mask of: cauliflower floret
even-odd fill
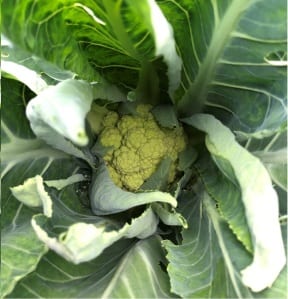
[[[147,104],[148,105],[142,104],[141,104],[137,106],[136,111],[139,116],[144,117],[148,117],[151,113],[148,112],[152,109],[152,106]]]
[[[106,127],[108,128],[104,128],[100,135],[101,143],[103,146],[108,147],[112,147],[115,149],[119,148],[121,144],[122,137],[119,130],[117,128],[113,127]]]
[[[99,137],[103,146],[110,147],[103,158],[106,162],[112,179],[116,185],[121,186],[131,191],[135,191],[139,189],[144,182],[156,171],[158,166],[162,159],[169,157],[172,159],[172,163],[168,180],[169,184],[174,180],[176,173],[177,161],[179,152],[185,149],[186,143],[183,128],[169,129],[160,127],[150,112],[152,106],[148,105],[139,105],[136,109],[137,115],[125,115],[121,117],[115,112],[109,112],[103,120],[102,125],[104,128]]]
[[[114,127],[117,123],[119,119],[119,117],[118,113],[117,113],[113,111],[109,111],[104,118],[102,122],[103,127]]]
[[[149,115],[151,116],[148,116],[144,124],[145,131],[146,130],[154,130],[159,131],[159,126],[155,120],[152,114]]]
[[[129,174],[135,172],[139,172],[140,168],[140,158],[138,154],[134,151],[133,151],[126,147],[121,147],[121,148],[114,152],[113,165],[117,171],[123,174]]]
[[[166,150],[167,150],[163,141],[161,140],[163,139],[149,139],[139,150],[139,154],[142,160],[146,159],[148,158],[153,160],[157,160],[157,164],[165,154]]]
[[[144,180],[148,179],[156,170],[157,168],[157,164],[156,164],[152,162],[149,167],[145,168],[142,168],[142,169],[141,173]]]
[[[112,180],[117,186],[121,188],[123,186],[121,180],[121,175],[119,175],[119,173],[110,165],[108,165],[108,171],[110,176]]]
[[[126,135],[125,136],[124,141],[124,145],[125,145],[130,148],[134,149],[138,149],[145,144],[146,140],[145,128],[134,128],[129,130],[128,130]]]
[[[137,117],[129,115],[124,115],[118,123],[117,125],[121,133],[124,135],[126,134],[128,130],[136,128],[140,128],[143,127],[144,121],[144,119]]]
[[[139,188],[144,182],[144,181],[143,177],[141,173],[132,173],[134,174],[126,175],[124,176],[122,180],[123,183],[125,187],[129,190],[135,190],[139,189]]]

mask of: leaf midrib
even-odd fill
[[[213,32],[211,41],[202,64],[199,66],[199,70],[197,76],[184,95],[178,105],[178,111],[181,116],[185,117],[193,115],[193,114],[201,111],[205,103],[207,93],[215,72],[219,59],[225,48],[229,39],[243,12],[254,0],[234,0],[227,9],[221,21],[215,27]]]

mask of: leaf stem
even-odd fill
[[[202,64],[200,65],[198,73],[195,79],[178,104],[178,111],[181,117],[185,117],[193,115],[195,113],[201,112],[205,103],[208,90],[215,72],[218,62],[230,36],[233,30],[237,24],[242,13],[251,1],[249,0],[233,0],[222,19],[214,29],[214,30],[210,44],[207,50],[206,56]]]
[[[117,38],[120,42],[122,47],[129,53],[129,55],[139,61],[143,60],[142,59],[142,58],[137,51],[133,45],[126,31],[121,18],[121,7],[123,0],[117,0],[115,4],[115,1],[108,0],[104,0],[103,3],[106,9],[108,15],[108,19],[111,21],[111,25],[115,34]]]

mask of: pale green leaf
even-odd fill
[[[6,39],[6,37],[2,35],[1,38],[1,44],[2,62],[7,61],[16,63],[18,65],[23,66],[33,71],[39,75],[43,81],[44,80],[47,84],[52,84],[58,81],[60,81],[73,78],[75,75],[73,72],[66,70],[61,69],[55,65],[54,65],[46,60],[40,58],[31,54],[31,52],[26,51],[22,48],[17,45]]]
[[[39,74],[32,70],[24,66],[18,64],[14,62],[4,60],[1,64],[1,70],[5,72],[14,77],[18,80],[26,85],[32,91],[36,94],[40,93],[43,89],[47,88],[47,83],[43,80]]]
[[[203,189],[203,185],[199,185],[195,190],[197,193],[186,191],[179,199],[179,210],[184,215],[188,222],[188,229],[182,230],[182,241],[180,245],[175,244],[170,241],[164,241],[162,242],[167,251],[168,267],[168,271],[170,278],[172,291],[184,298],[250,298],[286,298],[286,288],[287,272],[285,267],[271,288],[265,290],[259,293],[253,293],[242,283],[241,279],[240,270],[251,262],[252,256],[242,247],[226,224],[218,213],[215,203]],[[286,239],[286,224],[283,228],[283,238]]]
[[[42,139],[54,147],[62,149],[55,135],[59,135],[58,140],[61,135],[69,139],[77,145],[80,146],[84,146],[88,144],[88,138],[85,129],[85,119],[86,115],[90,109],[93,98],[93,94],[91,86],[86,82],[72,79],[68,79],[54,86],[50,86],[48,87],[29,102],[27,106],[26,113],[31,125],[32,129],[38,138]],[[63,150],[69,153],[65,146],[67,142],[63,139]],[[82,158],[81,153],[75,155]],[[75,152],[78,152],[75,147]]]
[[[230,130],[214,117],[207,114],[197,114],[192,117],[185,119],[185,122],[206,133],[206,145],[219,169],[233,183],[237,183],[240,187],[243,203],[245,208],[246,218],[252,238],[254,253],[253,262],[241,272],[244,284],[250,287],[253,291],[258,292],[266,288],[271,286],[285,265],[286,261],[284,246],[282,238],[278,216],[279,210],[278,197],[276,192],[273,188],[269,174],[266,169],[260,161],[237,143],[233,134]],[[261,280],[259,277],[261,272]]]
[[[131,238],[136,237],[141,238],[145,238],[154,234],[157,228],[158,220],[152,210],[149,208],[140,216],[132,220],[131,224],[126,224],[117,230],[107,230],[104,220],[97,223],[90,222],[92,223],[77,222],[68,227],[67,230],[61,233],[58,238],[54,237],[50,237],[48,233],[45,229],[49,224],[49,219],[45,219],[45,217],[41,215],[34,216],[32,220],[32,226],[40,240],[44,242],[47,246],[72,263],[77,264],[92,260],[101,254],[103,250],[122,238]]]
[[[236,250],[235,255],[240,261],[243,260],[243,249],[239,248],[238,244],[224,224],[220,232],[221,241],[215,232],[214,225],[210,216],[202,202],[203,198],[200,189],[197,196],[191,192],[184,193],[180,201],[180,211],[188,221],[188,229],[182,231],[183,244],[177,245],[169,241],[162,241],[168,253],[167,258],[169,262],[168,267],[168,271],[170,278],[172,291],[184,298],[252,298],[251,292],[242,285],[237,268],[233,263],[238,262],[236,258],[232,258],[231,251]],[[250,258],[244,250],[244,264]],[[222,243],[224,238],[225,244]],[[232,241],[227,244],[228,240]]]
[[[77,173],[79,174],[74,174],[68,177],[69,178],[54,180],[46,180],[45,183],[47,186],[55,188],[59,190],[60,190],[72,184],[78,183],[86,180],[86,177],[85,179],[84,175]]]
[[[244,205],[241,199],[241,192],[240,188],[225,177],[215,166],[210,157],[204,154],[204,157],[196,162],[194,165],[206,189],[209,194],[217,203],[218,208],[219,212],[223,218],[228,223],[229,227],[235,234],[238,240],[242,242],[245,247],[249,252],[253,252],[253,246],[246,218]]]
[[[152,203],[151,206],[153,210],[158,216],[163,223],[170,226],[181,226],[185,228],[189,227],[188,226],[186,219],[179,213],[177,213],[175,209],[166,204],[156,203]]]
[[[155,52],[156,56],[162,56],[167,65],[168,70],[167,70],[169,82],[168,92],[171,98],[174,99],[174,93],[179,86],[181,78],[182,61],[178,55],[176,50],[176,46],[174,38],[173,28],[167,20],[165,16],[157,4],[156,0],[148,0],[150,11],[150,15],[154,38],[155,40]]]
[[[170,293],[170,288],[168,275],[161,269],[160,264],[165,262],[164,252],[159,237],[151,237],[136,243],[129,240],[123,240],[110,247],[96,259],[88,263],[84,263],[79,265],[74,265],[65,261],[54,254],[50,253],[41,261],[36,271],[21,282],[19,284],[11,295],[11,298],[39,298],[43,297],[56,298],[132,298],[176,298],[176,295]]]
[[[95,172],[92,180],[90,192],[91,203],[91,207],[93,211],[96,215],[103,215],[119,213],[119,212],[127,210],[131,208],[150,203],[157,202],[164,202],[169,203],[173,207],[177,207],[177,202],[175,198],[168,193],[164,192],[156,191],[151,191],[135,193],[125,191],[115,185],[111,179],[108,172],[107,168],[103,162]]]
[[[0,296],[3,298],[12,291],[18,281],[33,271],[44,254],[47,252],[48,248],[43,243],[39,241],[32,228],[29,221],[25,223],[15,223],[1,231],[1,285]]]
[[[29,127],[29,123],[25,117],[25,104],[28,98],[32,96],[31,92],[20,83],[11,79],[2,78],[2,86],[1,135],[2,139],[1,166],[1,206],[2,210],[1,225],[2,250],[1,269],[1,298],[11,292],[17,282],[35,269],[38,263],[47,250],[47,248],[36,236],[30,223],[32,217],[36,209],[30,209],[25,206],[14,197],[9,188],[15,186],[22,184],[25,180],[38,174],[42,175],[46,179],[57,178],[61,175],[65,176],[72,173],[78,169],[79,165],[72,161],[67,155],[56,150],[52,149],[35,138]],[[58,168],[61,164],[61,174],[59,174]]]
[[[171,105],[159,105],[155,107],[154,107],[151,111],[157,121],[163,127],[167,127],[172,129],[178,127],[179,127],[179,123],[177,117],[174,107]]]
[[[257,156],[267,168],[274,183],[285,191],[287,191],[287,129],[279,128],[279,132],[267,137],[260,140],[252,138],[249,138],[246,143],[246,148],[253,153],[253,155]]]

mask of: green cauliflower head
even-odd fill
[[[103,158],[107,164],[110,175],[115,184],[130,191],[137,191],[141,186],[156,170],[160,162],[165,158],[170,157],[173,162],[171,166],[170,174],[168,180],[169,184],[174,180],[177,166],[178,154],[185,149],[186,144],[184,132],[182,126],[174,129],[161,128],[156,121],[150,111],[151,105],[139,105],[136,109],[137,115],[125,115],[121,117],[114,111],[108,112],[102,121],[102,129],[99,135],[101,145],[108,148]]]

